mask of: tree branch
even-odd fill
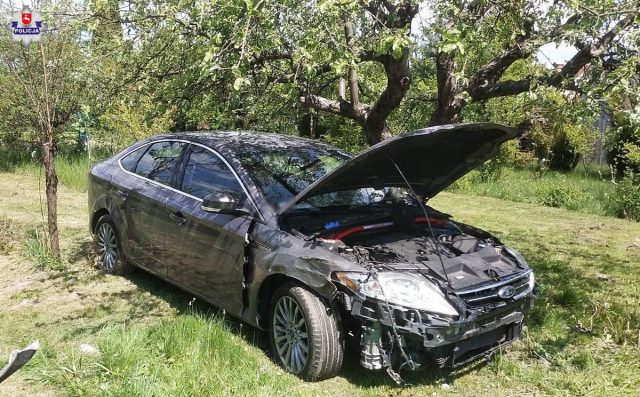
[[[526,43],[531,36],[533,31],[533,21],[528,21],[524,27],[525,33],[519,36],[515,44],[509,49],[493,59],[478,70],[470,80],[468,90],[473,97],[472,91],[487,85],[496,83],[507,69],[517,60],[526,58],[531,55],[532,50],[526,47]]]
[[[356,108],[359,106],[359,98],[358,75],[357,70],[353,67],[349,67],[349,81],[350,97],[352,105]],[[345,12],[343,15],[343,20],[345,36],[345,40],[347,45],[348,51],[353,55],[355,52],[355,46],[354,29],[353,24],[349,16]]]
[[[355,107],[350,103],[346,101],[331,100],[318,95],[308,93],[304,93],[299,98],[299,102],[304,106],[310,108],[342,116],[352,119],[362,125],[364,125],[369,108],[368,104]]]
[[[539,84],[560,87],[567,78],[574,76],[586,65],[592,60],[601,56],[615,37],[624,29],[633,23],[633,16],[620,19],[614,26],[595,42],[590,45],[583,43],[577,43],[576,46],[579,50],[560,70],[550,75],[537,78],[529,77],[519,80],[498,81],[492,84],[488,84],[481,86],[476,86],[469,90],[470,95],[475,102],[497,97],[515,95],[530,90],[532,84],[535,82]]]
[[[265,52],[252,55],[249,61],[250,66],[258,65],[262,65],[270,61],[287,59],[289,60],[293,58],[289,50],[283,49],[274,49],[276,50],[265,51]]]

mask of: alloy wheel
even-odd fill
[[[273,316],[273,336],[277,352],[283,364],[287,370],[295,374],[299,374],[306,366],[309,354],[309,339],[306,321],[303,313],[300,307],[294,299],[288,296],[282,296],[277,302]]]
[[[97,240],[97,245],[100,262],[102,269],[108,272],[112,272],[118,259],[118,251],[115,232],[112,226],[108,223],[103,223],[98,227]]]

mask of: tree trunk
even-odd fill
[[[49,241],[51,254],[57,258],[61,257],[60,256],[59,240],[57,222],[57,191],[58,181],[55,164],[56,153],[55,146],[53,125],[55,118],[52,105],[49,94],[49,76],[43,43],[40,41],[39,46],[42,64],[44,85],[43,90],[44,100],[41,112],[44,116],[41,125],[41,129],[44,134],[44,143],[43,147],[45,174],[45,180],[47,204],[47,214]]]
[[[411,78],[409,61],[410,53],[409,49],[405,49],[398,60],[391,55],[386,55],[383,63],[385,68],[385,72],[387,77],[387,86],[367,115],[363,130],[369,146],[375,145],[383,140],[391,137],[391,132],[386,121],[390,113],[399,106],[410,86],[411,82]]]
[[[46,141],[43,145],[44,160],[46,193],[47,205],[47,218],[48,228],[49,246],[52,253],[57,259],[60,255],[59,240],[57,222],[57,194],[58,180],[55,165],[55,145],[53,139],[53,133],[49,125],[46,132]]]
[[[456,98],[459,92],[458,82],[455,76],[456,63],[454,57],[444,52],[440,52],[436,57],[438,97],[437,106],[429,121],[431,126],[447,124],[456,122],[463,105],[460,100]]]

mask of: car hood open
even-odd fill
[[[283,213],[296,204],[319,194],[367,187],[386,186],[406,186],[393,163],[397,164],[417,194],[427,199],[431,198],[461,177],[497,154],[498,149],[501,144],[517,136],[517,130],[513,128],[491,123],[472,123],[431,127],[402,134],[379,143],[342,164],[307,187],[278,211]]]

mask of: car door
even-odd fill
[[[124,211],[127,224],[129,253],[130,258],[138,265],[162,276],[167,276],[167,271],[165,257],[165,234],[166,214],[169,209],[170,196],[177,193],[171,187],[175,182],[175,176],[182,153],[187,144],[179,141],[160,141],[148,145],[143,155],[138,158],[134,167],[129,164],[131,177],[128,186],[120,188],[118,193],[124,201]],[[121,160],[121,164],[126,162],[126,157]]]
[[[233,313],[240,314],[242,309],[242,295],[243,269],[245,250],[245,236],[251,222],[251,217],[207,212],[201,209],[202,199],[214,190],[223,190],[247,200],[246,193],[230,167],[219,155],[208,148],[199,145],[191,144],[186,154],[186,158],[178,180],[177,188],[183,193],[173,204],[173,212],[166,214],[169,219],[166,230],[166,255],[169,278]]]

